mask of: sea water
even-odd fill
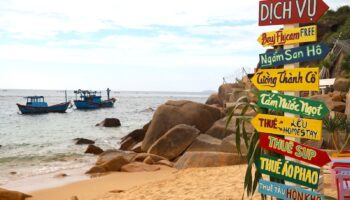
[[[115,97],[117,100],[114,108],[109,108],[87,111],[76,110],[72,108],[65,113],[54,113],[35,115],[20,115],[16,103],[26,104],[24,96],[39,95],[44,96],[49,105],[60,103],[65,101],[64,91],[24,90],[0,90],[0,185],[7,184],[12,181],[17,181],[27,177],[39,176],[45,174],[53,173],[64,170],[84,169],[90,166],[95,162],[96,156],[84,154],[87,145],[75,145],[73,139],[81,137],[94,140],[96,145],[104,149],[118,149],[121,137],[133,130],[139,128],[151,120],[154,112],[152,110],[169,100],[189,100],[204,103],[208,96],[208,93],[152,92],[112,92],[110,97]],[[121,122],[122,126],[117,128],[110,128],[96,127],[95,125],[105,119],[106,118],[118,118]],[[73,91],[68,91],[68,100],[74,100],[75,98]],[[108,98],[103,94],[104,99]]]

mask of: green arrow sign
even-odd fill
[[[262,155],[256,162],[258,170],[262,173],[279,179],[284,180],[315,189],[318,189],[318,184],[320,172],[320,169],[318,168],[311,167],[304,165],[291,161],[281,159],[267,155]]]
[[[320,101],[316,101],[308,99],[295,97],[291,96],[274,93],[264,92],[259,92],[258,105],[265,108],[272,109],[277,111],[281,111],[290,113],[295,114],[306,117],[310,117],[318,119],[322,118],[330,112],[324,103]]]

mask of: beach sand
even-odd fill
[[[32,192],[33,197],[32,200],[70,200],[72,196],[77,196],[79,200],[123,200],[150,199],[155,200],[170,199],[189,199],[217,199],[230,200],[241,199],[243,192],[243,182],[246,165],[236,165],[238,166],[207,168],[196,168],[176,171],[175,169],[163,167],[160,171],[152,172],[129,173],[119,172],[82,181],[55,188]],[[259,194],[255,197],[260,200]],[[124,192],[115,193],[121,190]]]
[[[245,175],[246,165],[236,165],[236,166],[205,168],[195,168],[183,170],[177,170],[170,168],[163,167],[160,171],[153,172],[131,173],[118,172],[88,180],[78,182],[55,188],[43,190],[31,193],[35,197],[31,200],[70,200],[72,196],[77,196],[79,200],[172,200],[242,200],[244,175]],[[326,194],[334,196],[337,192],[330,185],[330,175],[326,175],[326,189],[325,190]],[[257,192],[252,199],[262,199]]]

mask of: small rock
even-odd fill
[[[119,119],[115,118],[107,118],[101,122],[97,124],[96,125],[96,126],[109,127],[120,127],[121,125],[121,123]]]
[[[0,149],[2,146],[3,145],[0,145]]]
[[[69,199],[72,200],[79,200],[77,196],[73,196]]]
[[[143,163],[139,162],[135,162],[123,166],[121,169],[122,172],[147,172],[156,171],[160,169],[160,167],[158,166],[150,165]]]
[[[3,200],[26,200],[24,199],[29,198],[33,196],[27,194],[15,191],[8,190],[0,188],[0,199]]]
[[[14,171],[13,171],[8,174],[15,175],[18,173]]]
[[[83,153],[98,155],[104,152],[102,149],[92,144],[89,144],[85,152]]]
[[[94,144],[95,142],[91,140],[83,138],[76,138],[73,140],[77,142],[74,144],[78,145],[89,144]]]
[[[52,177],[56,178],[63,178],[68,176],[68,175],[64,173],[59,173],[61,174],[57,174]]]
[[[126,191],[123,190],[118,189],[109,191],[111,193],[121,193]]]

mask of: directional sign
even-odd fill
[[[262,114],[258,114],[253,118],[251,122],[253,126],[258,132],[269,133],[278,135],[282,135],[292,137],[310,139],[317,140],[321,140],[322,136],[322,120],[316,120],[299,118],[279,116],[270,115]]]
[[[325,200],[324,196],[316,192],[286,185],[267,181],[260,178],[259,182],[258,191],[262,194],[263,194],[285,200],[294,200],[298,199],[307,200]]]
[[[329,111],[327,107],[322,101],[318,101],[302,98],[291,96],[281,94],[266,92],[260,92],[259,95],[257,104],[261,107],[271,109],[273,110],[286,112],[303,116],[321,119],[329,113]]]
[[[259,26],[270,25],[292,24],[299,23],[316,23],[318,20],[329,8],[327,4],[321,0],[264,0],[259,3]]]
[[[287,45],[299,43],[312,42],[317,41],[317,26],[315,25],[311,25],[313,26],[308,26],[296,28],[287,29],[269,32],[268,32],[261,34],[259,38],[258,37],[258,42],[263,46],[270,46]]]
[[[320,169],[300,164],[295,162],[282,159],[267,155],[263,155],[256,161],[256,165],[259,172],[279,179],[284,180],[309,187],[313,189],[318,189],[318,184],[320,172]]]
[[[324,58],[328,53],[330,49],[325,44],[321,43],[317,44],[313,44],[294,48],[264,53],[265,54],[260,54],[260,60],[259,64],[260,68],[271,67],[288,64],[300,62],[311,61],[320,60]]]
[[[328,155],[327,152],[322,151],[315,148],[300,144],[296,142],[278,137],[277,136],[269,135],[265,133],[261,133],[260,136],[260,141],[259,145],[263,148],[267,150],[271,151],[287,156],[321,167],[327,164],[327,163],[331,162],[331,160]]]
[[[251,79],[252,83],[256,86],[258,90],[273,91],[271,90],[288,91],[319,91],[319,68],[296,68],[294,69],[259,69]]]

